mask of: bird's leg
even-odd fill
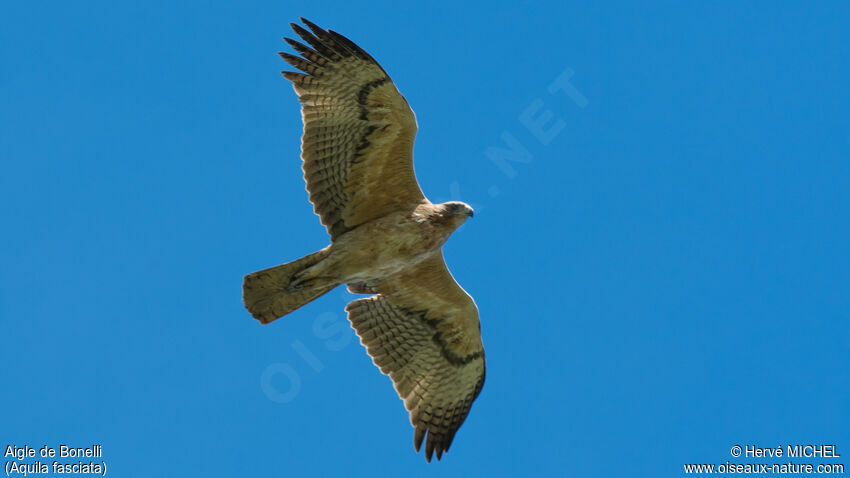
[[[291,281],[287,287],[287,291],[291,292],[299,290],[308,290],[322,286],[327,283],[331,275],[326,273],[328,268],[333,264],[327,258],[309,267],[304,269],[293,275]]]
[[[312,266],[293,275],[292,279],[287,287],[287,291],[293,291],[302,289],[307,286],[309,282],[315,279],[318,275],[317,271]]]

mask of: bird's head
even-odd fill
[[[474,211],[468,204],[457,201],[451,201],[441,204],[443,216],[448,219],[458,227],[469,218],[474,217]]]

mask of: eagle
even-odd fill
[[[303,129],[301,159],[309,199],[330,236],[330,246],[291,262],[246,275],[243,284],[243,303],[252,316],[265,325],[288,314],[344,283],[353,294],[369,294],[346,305],[347,317],[376,366],[391,379],[407,410],[414,430],[414,449],[419,452],[424,439],[426,460],[441,459],[481,391],[485,378],[485,362],[477,305],[448,271],[442,252],[443,243],[474,213],[469,205],[456,201],[434,204],[425,197],[415,177],[412,154],[417,125],[413,111],[385,71],[374,58],[346,37],[300,18],[306,28],[291,22],[292,29],[305,42],[283,38],[300,56],[279,52],[280,57],[301,72],[283,71],[283,76],[291,82],[302,106]]]

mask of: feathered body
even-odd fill
[[[333,271],[334,278],[343,283],[357,282],[368,283],[387,277],[419,263],[423,260],[440,252],[441,248],[452,232],[466,220],[467,215],[447,212],[445,206],[423,203],[410,212],[399,211],[366,223],[338,237],[331,246],[329,257],[324,262],[328,263],[328,272]]]

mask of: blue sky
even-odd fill
[[[789,3],[695,2],[517,5],[513,2],[435,6],[339,2],[7,2],[0,13],[0,136],[2,221],[0,279],[2,445],[100,445],[113,477],[390,475],[498,476],[536,470],[544,476],[681,476],[683,463],[756,462],[730,457],[730,446],[832,443],[850,457],[850,89],[850,7],[841,2]],[[280,39],[300,15],[344,34],[378,58],[417,113],[416,172],[431,200],[461,199],[474,205],[477,215],[452,237],[444,249],[451,271],[478,302],[488,362],[487,383],[447,456],[430,466],[412,449],[412,427],[388,379],[373,366],[343,316],[349,296],[341,288],[271,326],[259,326],[241,306],[241,276],[322,248],[328,239],[307,201],[299,166],[300,113],[276,52],[288,48]],[[492,152],[510,143],[524,153],[505,170],[492,160]]]

